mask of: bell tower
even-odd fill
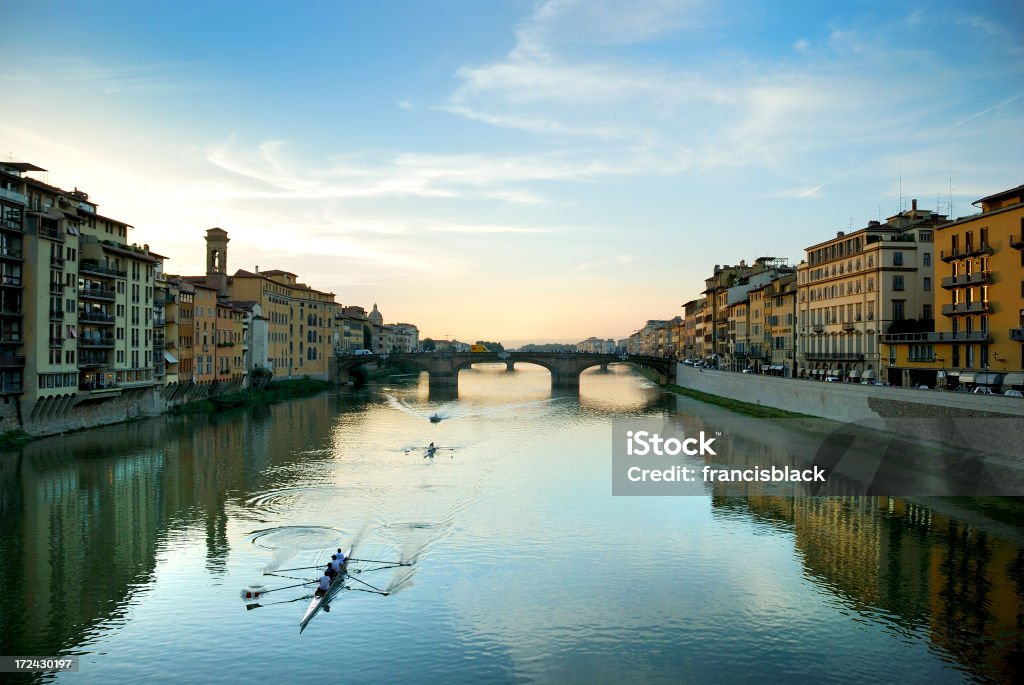
[[[221,294],[227,294],[227,247],[229,240],[227,232],[217,226],[206,231],[207,273],[207,284],[216,287]]]

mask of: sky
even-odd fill
[[[205,229],[218,225],[229,232],[228,269],[285,269],[345,304],[378,305],[387,321],[416,323],[423,337],[498,340],[508,344],[626,336],[649,319],[672,318],[701,291],[714,266],[773,255],[798,264],[808,246],[917,204],[953,216],[967,216],[980,197],[1024,183],[1024,5],[1018,2],[784,2],[661,0],[611,2],[603,0],[260,3],[6,1],[2,5],[0,156],[47,168],[43,181],[88,192],[102,213],[134,225],[129,239],[167,256],[168,273],[203,274]]]

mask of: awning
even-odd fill
[[[1004,374],[992,373],[978,373],[974,382],[981,385],[1000,385]]]
[[[178,359],[173,356],[170,352],[164,350],[164,357],[166,362],[173,364],[178,363]]]
[[[859,370],[855,369],[849,373],[849,377],[852,378],[860,378],[861,373]]]
[[[1003,385],[1010,386],[1019,386],[1024,385],[1024,373],[1010,373],[1005,376],[1003,380]]]
[[[959,381],[961,383],[976,383],[975,378],[976,374],[972,372],[963,372],[960,374]]]
[[[873,379],[875,378],[875,374],[874,370],[870,369],[863,371],[862,379]]]

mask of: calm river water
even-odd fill
[[[0,458],[0,655],[81,655],[80,672],[38,676],[34,680],[69,682],[377,682],[738,682],[1008,682],[1021,679],[1024,600],[1024,530],[967,510],[957,501],[912,503],[890,498],[611,497],[611,423],[614,416],[719,415],[725,410],[664,393],[625,367],[585,373],[578,395],[553,393],[546,370],[479,366],[461,373],[458,398],[429,398],[425,377],[211,416],[163,418],[43,440]],[[262,606],[247,610],[239,591],[251,584],[289,586],[315,574],[304,569],[263,576],[265,569],[290,569],[322,562],[325,550],[355,541],[358,558],[415,560],[408,568],[363,573],[356,577],[393,594],[344,592],[300,634],[297,626],[310,596],[301,586],[266,595]],[[431,441],[452,448],[425,459],[421,447]]]

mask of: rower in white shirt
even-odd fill
[[[331,583],[331,579],[329,575],[325,572],[321,577],[319,581],[319,586],[315,594],[319,597],[324,596],[329,588]]]
[[[332,555],[329,565],[336,573],[340,573],[341,571],[342,562],[339,554],[334,554],[336,555]]]

